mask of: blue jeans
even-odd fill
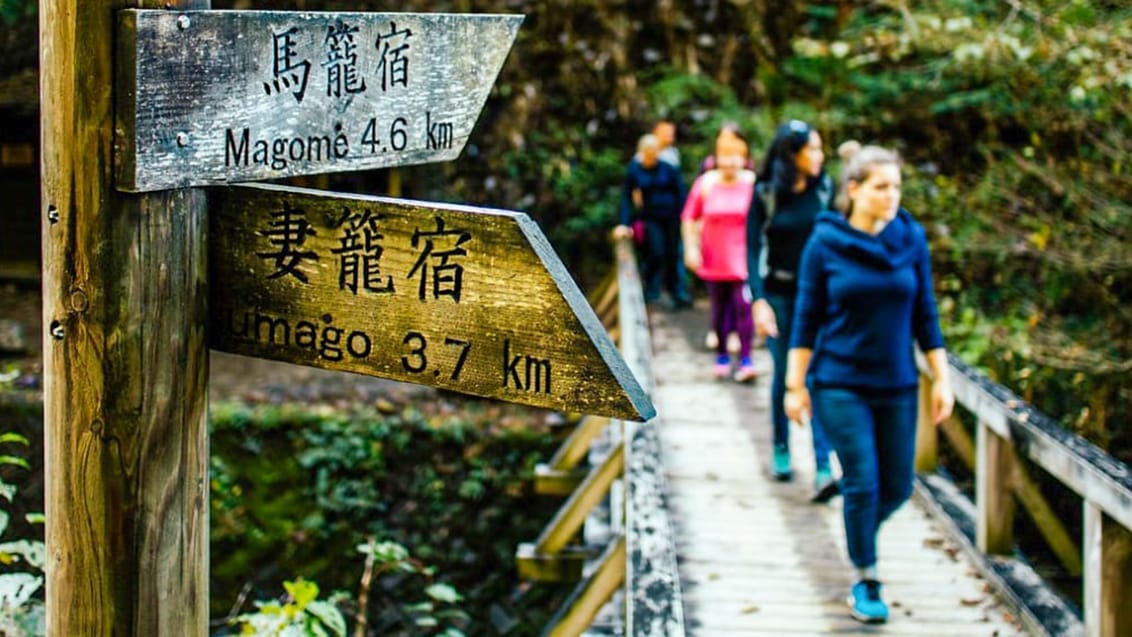
[[[841,490],[844,497],[843,509],[849,557],[857,568],[873,567],[877,562],[876,539],[881,524],[908,499],[913,489],[915,441],[918,393],[916,389],[880,391],[854,390],[842,388],[823,387],[814,389],[811,394],[814,411],[821,418],[842,466]]]
[[[768,348],[772,356],[773,364],[773,372],[771,388],[771,403],[773,430],[773,442],[776,447],[789,448],[789,423],[784,406],[787,357],[793,321],[795,295],[768,293],[765,297],[775,314],[779,337],[767,339]],[[815,410],[811,420],[811,429],[817,469],[828,469],[831,448]]]

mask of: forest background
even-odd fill
[[[402,170],[405,195],[523,210],[538,221],[584,286],[607,265],[606,234],[615,219],[621,176],[638,137],[659,117],[677,121],[685,175],[691,180],[721,121],[738,121],[760,156],[778,122],[793,117],[813,122],[831,148],[849,138],[896,147],[907,161],[905,203],[931,233],[938,296],[949,348],[1056,419],[1129,463],[1132,458],[1132,434],[1125,425],[1132,401],[1131,215],[1132,189],[1132,9],[1119,0],[890,0],[860,1],[742,0],[640,1],[404,0],[213,0],[215,9],[503,12],[527,17],[463,156],[451,163]],[[35,0],[0,0],[5,74],[35,67]],[[384,188],[386,174],[360,173],[328,179],[327,186],[366,191]]]
[[[239,1],[232,8],[523,13],[527,18],[468,146],[459,161],[403,170],[406,194],[420,198],[463,201],[526,211],[539,222],[583,285],[605,270],[610,254],[604,237],[614,222],[623,171],[638,137],[660,116],[677,121],[685,174],[690,179],[723,120],[740,122],[758,158],[779,122],[795,116],[814,123],[831,149],[848,138],[896,147],[907,160],[905,205],[924,223],[931,236],[937,292],[950,349],[1070,428],[1132,463],[1132,429],[1127,425],[1132,394],[1132,213],[1132,8],[1117,0],[878,0],[869,2],[776,0],[602,1]]]
[[[846,138],[893,146],[906,158],[904,204],[923,222],[931,238],[937,293],[949,348],[1069,428],[1132,464],[1132,428],[1127,425],[1132,395],[1132,235],[1132,178],[1132,9],[1122,0],[878,0],[869,2],[780,0],[542,1],[212,0],[215,9],[465,12],[525,14],[523,27],[463,155],[453,162],[400,169],[404,196],[522,210],[537,220],[584,289],[592,286],[610,265],[608,232],[614,224],[625,165],[639,136],[660,116],[677,122],[685,177],[691,179],[722,121],[739,122],[759,158],[778,123],[793,116],[812,122],[823,134],[829,152]],[[0,78],[34,72],[37,57],[35,0],[0,0]],[[344,191],[382,193],[388,190],[388,170],[316,177],[307,184]],[[479,473],[539,455],[512,440],[513,450],[476,460]],[[222,441],[227,427],[247,440],[243,416],[221,415],[216,436]],[[344,438],[336,429],[327,437],[370,449],[369,433]],[[406,410],[399,418],[433,432],[424,418]],[[434,514],[461,516],[460,510],[436,501]],[[453,429],[456,439],[487,428],[478,424]],[[461,476],[460,490],[488,481]],[[227,506],[214,485],[214,508]],[[504,541],[495,551],[504,555],[514,545]]]
[[[622,174],[637,139],[658,116],[677,121],[686,177],[692,178],[721,121],[739,121],[759,157],[778,122],[795,116],[814,123],[831,148],[849,138],[896,147],[907,160],[905,205],[925,224],[931,236],[937,288],[949,348],[1072,429],[1123,459],[1132,462],[1132,430],[1127,424],[1132,393],[1132,309],[1128,304],[1132,274],[1132,180],[1128,175],[1132,141],[1132,9],[1119,0],[844,0],[538,1],[214,0],[212,7],[246,9],[521,13],[527,17],[468,146],[456,162],[403,169],[401,175],[407,196],[524,210],[539,222],[583,286],[605,268],[609,255],[604,236],[614,222]],[[13,73],[36,65],[34,0],[0,0],[4,51],[0,73]],[[381,190],[387,175],[363,173],[326,178],[330,187]]]

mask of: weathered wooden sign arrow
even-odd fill
[[[523,16],[390,13],[333,13],[222,11],[185,12],[131,10],[120,12],[115,168],[118,189],[144,191],[453,160],[462,151],[516,35]]]
[[[210,347],[228,352],[400,380],[524,404],[643,421],[655,415],[654,408],[537,225],[524,213],[264,185],[245,185],[210,192],[209,215]]]

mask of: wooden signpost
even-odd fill
[[[522,16],[488,15],[344,13],[123,11],[119,17],[117,183],[122,190],[143,191],[454,160],[461,152],[516,36]]]
[[[208,0],[42,0],[40,4],[43,204],[44,379],[47,624],[51,637],[205,636],[208,631],[208,445],[206,416],[209,348],[393,378],[516,402],[644,421],[655,414],[652,406],[535,224],[519,213],[264,186],[202,190],[194,186],[447,160],[461,152],[514,37],[522,17],[409,14],[210,12]]]
[[[652,406],[591,309],[535,223],[524,213],[264,185],[231,187],[210,192],[210,345],[215,349],[276,360],[379,376],[524,404],[636,420],[651,418]]]

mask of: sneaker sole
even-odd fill
[[[840,487],[838,481],[833,481],[815,492],[811,498],[811,502],[822,504],[827,503],[835,497],[840,494]]]
[[[851,617],[859,622],[867,624],[881,624],[887,622],[887,617],[877,617],[866,615],[857,611],[854,605],[852,596],[849,596],[846,601],[849,608]]]
[[[776,481],[781,482],[788,482],[792,481],[793,477],[792,472],[781,473],[779,472],[772,472],[772,476]]]

